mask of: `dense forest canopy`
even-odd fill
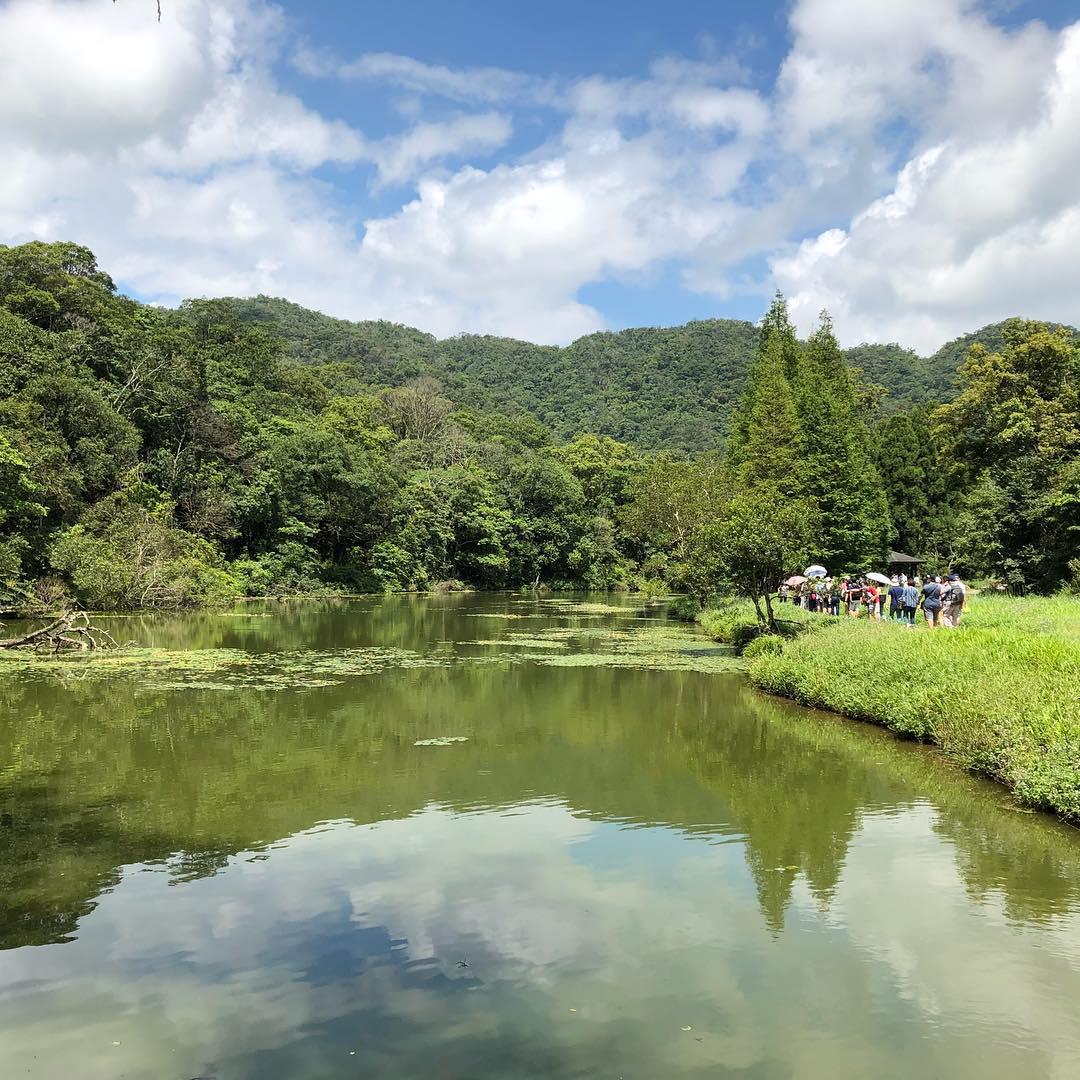
[[[588,335],[563,348],[492,336],[462,335],[443,340],[411,328],[383,321],[350,322],[323,315],[280,298],[225,299],[242,321],[262,325],[283,337],[289,357],[307,363],[347,363],[357,366],[373,386],[396,385],[424,374],[439,379],[456,402],[485,411],[529,412],[549,428],[556,439],[565,440],[583,432],[595,432],[628,441],[642,449],[697,453],[716,448],[726,436],[733,410],[741,397],[750,361],[758,346],[759,328],[743,320],[710,319],[670,328],[639,328]],[[944,401],[953,395],[956,373],[971,344],[980,342],[995,350],[1002,346],[1002,323],[953,340],[928,359],[896,344],[856,346],[843,352],[848,363],[860,369],[866,382],[876,389],[883,413]]]
[[[442,340],[392,323],[344,323],[278,300],[192,300],[171,311],[123,298],[87,249],[67,242],[0,247],[0,586],[6,606],[68,598],[96,607],[174,606],[252,594],[428,588],[450,580],[481,588],[547,586],[681,588],[702,594],[766,577],[812,555],[840,573],[879,563],[890,543],[972,574],[997,575],[1016,587],[1050,589],[1075,576],[1080,508],[1077,346],[1069,329],[1013,320],[951,344],[927,360],[894,345],[840,350],[827,318],[807,341],[798,341],[779,297],[759,327],[730,319],[590,335],[563,349],[477,335]]]

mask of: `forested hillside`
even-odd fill
[[[563,441],[585,431],[598,432],[648,449],[707,450],[721,442],[733,409],[741,393],[747,365],[756,348],[757,330],[751,323],[733,320],[706,320],[672,328],[644,328],[585,336],[564,349],[493,336],[461,335],[441,341],[411,328],[383,322],[350,322],[329,318],[278,298],[229,299],[242,319],[275,328],[285,340],[290,357],[305,363],[348,362],[372,385],[397,385],[424,373],[439,379],[456,402],[485,411],[529,412]]]
[[[389,323],[346,324],[279,301],[194,300],[169,311],[123,298],[86,248],[66,243],[0,247],[0,606],[69,598],[89,606],[121,608],[194,604],[241,595],[428,588],[449,580],[484,589],[523,586],[688,588],[703,592],[723,583],[710,547],[695,549],[695,529],[731,519],[750,557],[759,554],[758,527],[804,529],[817,555],[841,571],[879,564],[890,542],[969,572],[999,575],[1017,588],[1052,588],[1080,570],[1078,351],[1070,331],[1017,320],[985,330],[962,366],[953,394],[933,380],[964,347],[960,341],[927,362],[894,346],[840,350],[827,318],[805,343],[797,340],[779,296],[761,326],[723,320],[588,336],[563,349],[487,337],[435,338]],[[882,408],[868,382],[893,382],[895,412]]]
[[[749,322],[723,319],[703,320],[672,328],[640,328],[588,335],[562,348],[491,336],[462,335],[442,340],[414,329],[386,322],[350,322],[325,316],[278,298],[228,299],[243,320],[274,328],[285,339],[290,357],[305,363],[348,362],[371,385],[398,385],[423,373],[438,378],[457,402],[482,410],[528,412],[563,440],[587,430],[634,443],[641,448],[698,452],[717,447],[727,434],[732,411],[742,395],[749,364],[758,347],[758,329]],[[903,408],[946,400],[953,396],[956,371],[970,344],[978,341],[1000,349],[1002,324],[996,324],[951,342],[928,359],[896,344],[858,346],[845,351],[846,361],[862,370],[866,382],[886,389],[880,408],[886,415]]]

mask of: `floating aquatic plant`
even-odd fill
[[[254,653],[236,649],[177,650],[138,648],[118,651],[96,658],[94,663],[61,656],[27,658],[20,666],[20,674],[38,677],[83,680],[138,677],[141,691],[184,690],[258,690],[267,691],[308,689],[338,684],[348,678],[376,674],[390,668],[446,667],[453,661],[445,656],[423,655],[403,649],[373,648],[332,651],[299,650],[269,653]]]

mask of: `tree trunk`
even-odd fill
[[[771,602],[771,596],[767,589],[763,594],[767,616],[767,623],[770,633],[776,633],[777,629],[775,617]]]
[[[767,620],[762,610],[761,604],[758,596],[755,592],[751,598],[753,602],[759,622],[768,626]]]
[[[77,648],[81,650],[109,647],[116,647],[116,643],[110,634],[91,624],[85,613],[68,611],[47,626],[18,637],[0,640],[0,649],[38,648],[50,645],[56,652],[64,648]]]
[[[7,649],[25,647],[51,638],[56,633],[62,634],[69,625],[70,613],[66,614],[47,626],[19,637],[0,640],[0,648]]]

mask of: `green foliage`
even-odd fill
[[[820,528],[816,515],[802,500],[776,499],[774,492],[761,489],[733,497],[720,520],[703,528],[691,541],[685,574],[688,591],[702,599],[729,592],[751,600],[760,621],[776,629],[770,600],[775,587],[791,566],[805,564]]]
[[[747,359],[756,348],[757,330],[751,323],[732,320],[707,320],[673,328],[646,328],[590,335],[561,348],[490,336],[462,335],[442,341],[411,328],[385,322],[352,323],[315,313],[283,300],[259,297],[228,302],[241,320],[275,330],[286,340],[289,356],[306,364],[334,365],[340,373],[351,372],[359,387],[398,386],[426,375],[444,384],[449,397],[475,414],[529,415],[560,442],[592,430],[646,449],[674,448],[692,452],[709,450],[721,443],[733,404],[738,399]]]
[[[402,384],[425,375],[441,381],[451,399],[479,414],[530,415],[562,442],[584,432],[601,433],[645,449],[699,453],[717,448],[728,434],[734,408],[744,394],[746,376],[761,339],[761,331],[748,322],[722,319],[703,320],[672,328],[643,328],[589,335],[561,348],[490,336],[462,335],[442,341],[417,330],[386,322],[349,322],[316,313],[284,300],[262,297],[226,301],[240,320],[280,333],[292,359],[333,370],[333,379],[359,389]],[[961,339],[926,360],[896,345],[861,346],[845,351],[846,360],[888,391],[882,407],[888,412],[947,399],[968,339]],[[798,344],[781,296],[777,297],[762,323],[766,337],[774,326],[780,331],[786,376],[794,383]],[[989,327],[973,336],[993,341],[997,328]]]
[[[995,354],[976,344],[961,369],[962,388],[957,398],[934,413],[934,431],[953,470],[955,484],[961,489],[951,543],[955,561],[972,574],[1003,577],[1012,586],[1048,591],[1068,577],[1068,565],[1080,542],[1080,348],[1069,329],[1013,319],[1003,326],[1004,347]]]
[[[941,526],[948,502],[948,485],[945,464],[930,426],[926,410],[919,409],[904,413],[899,413],[883,421],[873,432],[873,450],[876,464],[882,483],[894,532],[894,544],[900,551],[921,556],[932,554],[937,540],[941,539]]]
[[[792,397],[792,385],[798,371],[799,349],[794,327],[787,314],[787,302],[779,292],[761,322],[761,330],[753,358],[747,366],[745,385],[731,421],[727,445],[728,460],[743,479],[746,472],[778,472],[778,468],[768,469],[768,461],[758,460],[762,450],[768,456],[770,447],[759,442],[773,425],[771,398],[777,397],[778,438],[786,438],[786,443],[779,450],[780,455],[797,452],[797,430]],[[784,484],[798,483],[794,473],[789,472],[781,478]],[[758,440],[752,452],[751,443],[756,434]]]
[[[240,593],[239,583],[222,567],[220,557],[209,543],[175,527],[171,505],[148,485],[136,483],[96,504],[81,523],[61,531],[50,551],[51,566],[70,580],[78,600],[92,608],[125,609],[164,607],[172,608],[229,602]]]
[[[742,649],[743,658],[752,659],[757,656],[780,654],[783,650],[784,638],[777,634],[759,634]]]
[[[627,501],[617,514],[620,525],[631,544],[632,550],[646,571],[670,581],[678,579],[680,566],[686,562],[689,542],[702,528],[717,518],[733,491],[735,482],[731,470],[721,458],[712,454],[696,461],[683,461],[663,453],[646,460],[630,479],[626,489]]]
[[[907,630],[895,624],[833,620],[819,633],[792,641],[779,653],[761,653],[750,663],[751,680],[760,688],[855,718],[881,724],[910,737],[936,742],[968,768],[989,775],[1011,787],[1023,801],[1080,821],[1080,701],[1075,690],[1080,681],[1080,606],[1074,598],[1016,600],[978,596],[956,631]]]
[[[563,349],[468,335],[445,342],[390,323],[350,324],[269,299],[187,301],[176,312],[150,308],[119,296],[88,250],[69,243],[0,248],[0,574],[12,596],[59,572],[64,586],[88,603],[131,606],[147,587],[142,559],[155,568],[147,602],[185,604],[238,590],[254,595],[426,589],[448,579],[487,589],[543,586],[687,588],[699,599],[736,587],[768,606],[763,576],[748,573],[754,539],[759,573],[790,573],[803,553],[856,567],[880,555],[890,524],[874,469],[878,461],[901,529],[928,552],[1025,586],[1049,588],[1070,577],[1080,503],[1075,410],[1075,350],[1059,331],[1003,332],[1005,359],[965,368],[966,388],[927,436],[922,413],[879,432],[872,457],[863,422],[872,409],[826,325],[801,347],[779,296],[758,330],[746,323],[710,321],[677,328],[591,335]],[[958,477],[964,500],[910,480],[921,472]],[[728,461],[718,450],[735,399],[742,395]],[[812,551],[798,541],[816,514],[818,529]],[[111,563],[129,557],[137,563],[130,576]],[[746,488],[760,522],[747,519]],[[149,530],[145,551],[135,541],[142,526]]]
[[[779,496],[789,498],[799,490],[802,483],[800,422],[787,372],[781,337],[775,334],[765,339],[764,348],[751,367],[746,395],[740,409],[739,426],[746,434],[732,446],[731,457],[740,481],[748,487],[768,487]]]
[[[828,315],[824,313],[819,327],[809,339],[800,360],[796,385],[799,406],[800,470],[805,495],[811,499],[821,518],[815,557],[834,569],[864,569],[884,555],[891,528],[887,503],[871,453],[869,437],[850,370],[836,340]]]
[[[35,529],[39,518],[45,514],[45,508],[34,500],[38,487],[31,478],[28,463],[0,430],[0,590],[5,582],[12,582],[20,576],[22,556],[28,546],[27,533]]]

